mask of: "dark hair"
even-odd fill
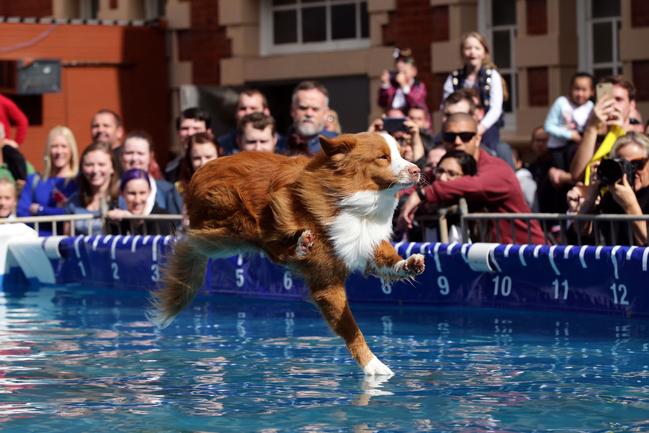
[[[90,184],[83,173],[83,164],[85,159],[88,154],[94,151],[100,151],[109,155],[113,170],[109,184],[107,201],[110,203],[116,203],[119,189],[118,176],[117,174],[118,168],[115,158],[110,145],[103,142],[94,142],[84,149],[81,155],[79,164],[80,164],[79,170],[77,176],[77,183],[79,186],[79,199],[83,207],[87,206],[92,195],[92,189]]]
[[[292,105],[294,105],[299,91],[316,90],[320,91],[324,95],[325,99],[325,106],[328,107],[329,105],[329,96],[328,91],[324,85],[316,81],[311,80],[307,80],[299,83],[294,89],[292,95]]]
[[[148,173],[141,169],[136,168],[132,168],[124,172],[121,177],[119,188],[121,193],[123,192],[127,183],[132,180],[139,179],[145,179],[150,189],[151,186]]]
[[[208,111],[196,107],[192,107],[182,111],[181,115],[176,119],[176,129],[179,131],[182,120],[187,119],[193,119],[205,122],[206,129],[210,129],[211,125],[211,117]]]
[[[122,126],[123,122],[121,116],[114,111],[110,109],[106,108],[101,108],[103,109],[99,109],[94,115],[93,118],[94,120],[94,117],[100,114],[107,114],[112,115],[114,119],[117,127],[118,127]]]
[[[400,62],[406,63],[411,65],[416,66],[414,58],[412,54],[412,50],[409,48],[400,49],[396,47],[393,53],[393,56],[395,63]]]
[[[469,114],[473,115],[477,108],[481,108],[476,104],[476,93],[474,89],[460,89],[450,94],[444,101],[444,109],[449,105],[456,104],[465,101],[469,104]],[[477,100],[479,100],[478,96]]]
[[[194,172],[191,155],[192,148],[198,144],[205,144],[210,143],[214,145],[217,151],[217,155],[219,155],[220,151],[218,142],[210,132],[199,132],[187,137],[185,144],[186,144],[186,151],[180,166],[179,177],[180,184],[188,184]]]
[[[570,87],[572,87],[577,79],[584,78],[586,78],[590,80],[591,88],[594,88],[594,85],[595,79],[593,75],[587,72],[582,71],[578,71],[572,75],[570,82]]]
[[[242,94],[251,97],[257,95],[261,97],[262,101],[262,105],[264,109],[268,108],[268,102],[266,97],[260,90],[253,88],[244,88],[239,94],[239,100]]]
[[[152,136],[147,132],[143,130],[135,130],[128,133],[124,139],[123,143],[130,139],[135,138],[141,139],[147,142],[149,146],[149,153],[153,153],[154,149],[153,140]]]
[[[276,130],[276,126],[275,119],[270,115],[268,115],[262,112],[255,112],[246,115],[242,118],[240,120],[237,125],[237,137],[242,137],[245,129],[246,125],[251,124],[254,129],[261,130],[265,130],[269,126],[271,126],[271,131],[274,136]]]
[[[627,90],[629,101],[635,100],[636,96],[636,92],[635,87],[632,82],[624,79],[620,76],[608,76],[600,79],[598,83],[610,83],[622,87]]]
[[[477,172],[477,164],[475,158],[469,154],[463,151],[459,150],[450,150],[443,155],[438,163],[438,166],[444,159],[452,158],[456,160],[462,169],[463,175],[474,176]]]

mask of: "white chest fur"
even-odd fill
[[[329,225],[329,235],[337,255],[347,266],[351,270],[365,270],[368,262],[373,256],[376,247],[381,241],[389,239],[392,232],[392,220],[397,201],[394,191],[362,191],[344,199],[340,203],[341,211]]]

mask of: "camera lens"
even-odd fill
[[[597,176],[600,181],[605,184],[608,185],[612,184],[618,181],[622,177],[623,173],[623,168],[621,163],[616,159],[603,159],[597,169]]]

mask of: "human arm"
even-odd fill
[[[583,133],[582,139],[577,148],[570,166],[570,172],[574,181],[579,181],[583,179],[586,168],[595,153],[595,148],[598,132],[600,127],[609,123],[609,118],[615,111],[613,98],[606,96],[597,101],[591,112]]]
[[[442,100],[440,103],[440,109],[444,110],[443,109],[444,102],[449,95],[455,91],[452,80],[452,76],[453,75],[449,74],[446,79],[443,85],[443,95]]]
[[[0,95],[0,102],[5,112],[7,118],[16,129],[14,136],[14,140],[19,144],[23,143],[26,136],[29,124],[26,116],[14,102],[10,99]]]
[[[407,127],[412,138],[413,157],[413,161],[417,161],[422,158],[425,154],[425,150],[421,136],[420,131],[417,125],[412,121],[407,118],[404,122],[405,126]]]
[[[548,171],[548,178],[550,182],[555,189],[559,189],[563,186],[573,184],[572,174],[556,167],[551,167]]]
[[[489,108],[482,120],[480,122],[480,126],[483,132],[487,130],[499,120],[503,112],[503,83],[501,75],[494,69],[492,69]]]
[[[377,104],[383,109],[387,109],[393,97],[396,90],[390,83],[390,75],[388,70],[384,70],[381,77],[381,85],[379,89],[378,98]]]
[[[562,97],[557,98],[548,112],[544,124],[544,128],[547,133],[559,139],[566,140],[570,140],[575,138],[574,134],[579,135],[577,131],[566,126],[564,120],[564,116],[563,114],[569,103],[567,99],[563,95]]]
[[[609,186],[609,190],[616,203],[621,207],[626,215],[631,215],[640,216],[644,214],[636,196],[632,188],[628,182],[626,174],[619,181]],[[630,223],[633,231],[635,243],[639,245],[647,245],[647,226],[646,221],[639,221],[637,220]]]

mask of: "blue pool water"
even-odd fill
[[[312,305],[222,297],[198,300],[167,329],[159,332],[145,320],[146,295],[140,292],[70,286],[0,293],[0,431],[5,432],[339,432],[412,432],[416,431],[485,432],[559,431],[564,432],[649,431],[649,320],[610,316],[506,310],[352,305],[357,318],[377,355],[397,373],[385,383],[365,381],[338,338],[332,335]]]

